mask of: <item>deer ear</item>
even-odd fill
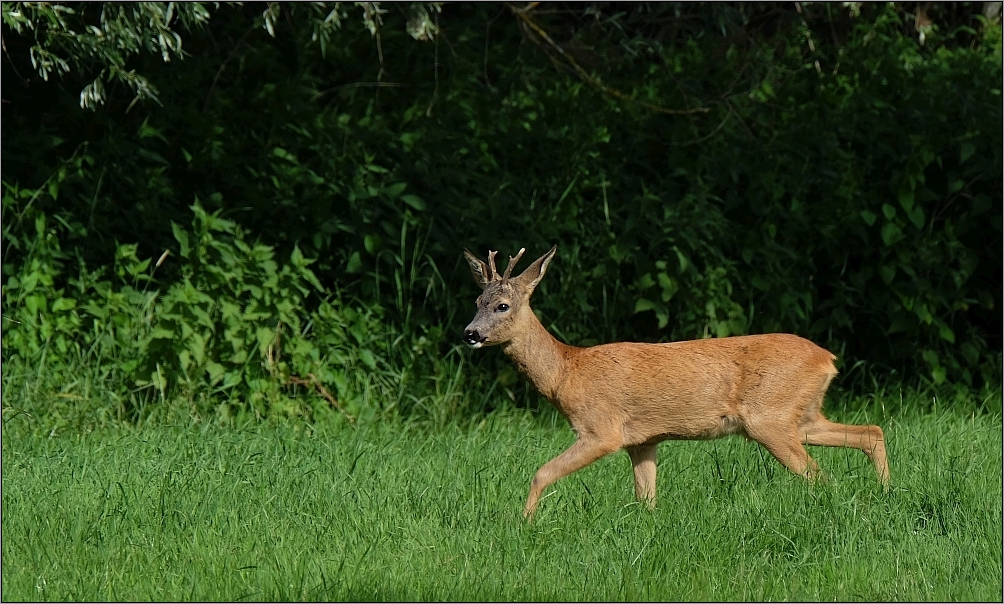
[[[517,277],[511,280],[520,288],[525,289],[529,294],[535,289],[544,276],[548,265],[555,255],[557,247],[555,244],[549,251],[535,261]]]
[[[485,289],[489,281],[488,270],[486,263],[477,258],[475,255],[465,248],[464,253],[465,259],[467,260],[472,277],[482,290]]]

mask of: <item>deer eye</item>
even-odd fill
[[[505,312],[509,310],[509,305],[504,303],[500,303],[496,308],[496,312]]]

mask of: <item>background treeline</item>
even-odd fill
[[[471,355],[457,345],[476,294],[460,250],[540,253],[557,242],[560,255],[533,302],[554,334],[578,346],[617,340],[655,341],[785,331],[805,336],[839,354],[845,386],[893,374],[965,395],[1000,386],[1001,373],[1002,49],[999,3],[909,3],[331,4],[3,3],[3,388],[46,395],[57,413],[93,412],[132,417],[172,401],[188,401],[194,414],[418,413],[438,418],[536,399],[499,354]]]

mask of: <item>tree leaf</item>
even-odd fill
[[[975,145],[969,141],[963,141],[960,147],[960,164],[965,162],[975,153],[976,149]]]
[[[401,196],[402,201],[403,201],[408,205],[416,210],[421,211],[425,211],[427,206],[423,200],[417,196],[412,194],[406,194]]]
[[[914,206],[915,196],[914,189],[905,187],[900,189],[898,197],[900,205],[909,213]],[[891,219],[892,217],[887,215],[887,217]]]
[[[634,313],[638,313],[643,312],[650,310],[654,310],[656,308],[656,304],[653,301],[643,298],[637,300],[634,309]]]
[[[390,185],[384,188],[384,194],[391,199],[397,199],[403,192],[407,188],[407,183],[403,182],[399,182]]]
[[[76,300],[68,298],[59,298],[53,302],[51,308],[52,312],[56,312],[73,309],[76,305]]]
[[[358,274],[362,269],[362,263],[360,253],[357,251],[351,253],[346,264],[346,271],[350,274]]]
[[[172,231],[176,240],[178,241],[180,248],[180,255],[184,258],[188,258],[190,253],[190,249],[188,234],[180,225],[172,221],[171,224]]]
[[[903,239],[903,234],[901,228],[894,223],[888,222],[882,229],[881,233],[883,241],[887,247],[891,247]]]
[[[377,366],[374,356],[370,350],[364,348],[359,350],[359,357],[365,366],[371,370],[375,370]]]

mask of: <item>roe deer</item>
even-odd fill
[[[471,348],[498,345],[532,383],[566,417],[578,440],[568,449],[541,467],[533,477],[523,515],[531,519],[543,490],[556,481],[623,447],[633,464],[636,497],[654,507],[656,488],[656,446],[665,439],[709,439],[739,433],[761,444],[790,471],[811,480],[820,472],[803,445],[858,447],[872,460],[882,485],[888,487],[889,475],[882,428],[829,422],[821,412],[824,394],[837,371],[832,361],[837,357],[807,340],[791,334],[768,334],[654,344],[640,343],[616,343],[580,348],[559,343],[543,326],[530,308],[529,300],[555,254],[556,245],[515,278],[509,275],[526,249],[511,257],[503,275],[496,273],[494,250],[489,252],[487,264],[465,249],[464,253],[476,282],[483,291],[477,300],[477,314],[464,331],[464,340]]]

